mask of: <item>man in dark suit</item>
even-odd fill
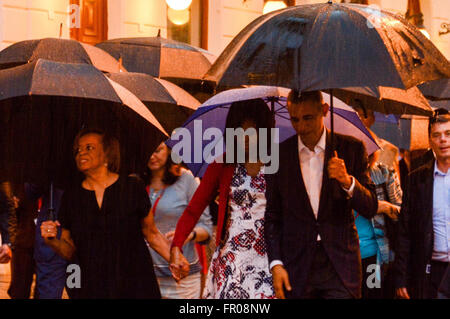
[[[374,186],[370,179],[368,171],[368,161],[364,145],[352,137],[335,134],[333,150],[329,131],[324,127],[323,121],[329,106],[324,103],[320,92],[305,92],[300,95],[295,91],[290,91],[287,106],[296,135],[280,144],[279,169],[277,173],[267,176],[265,227],[265,235],[271,271],[273,276],[274,287],[278,298],[360,298],[362,273],[359,245],[352,208],[368,219],[375,215],[377,210],[377,200]]]
[[[429,123],[429,143],[436,157],[409,174],[400,214],[395,265],[397,293],[398,297],[407,299],[412,298],[416,299],[441,298],[448,297],[450,289],[449,269],[450,257],[450,113],[436,113]]]

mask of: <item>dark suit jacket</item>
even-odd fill
[[[302,177],[298,153],[298,137],[294,136],[280,144],[280,167],[276,174],[266,176],[267,180],[267,205],[265,217],[265,236],[267,245],[269,261],[281,260],[287,270],[293,290],[286,294],[288,298],[304,298],[304,292],[315,251],[317,235],[320,234],[323,246],[333,265],[349,292],[356,298],[361,297],[361,262],[358,237],[354,221],[353,209],[366,218],[372,218],[376,213],[378,205],[374,185],[369,178],[367,156],[363,143],[351,137],[335,134],[335,143],[338,156],[345,161],[348,173],[357,180],[352,198],[335,182],[328,177],[327,164],[332,155],[330,135],[327,131],[327,137],[322,186],[317,220],[316,221]]]
[[[401,213],[400,213],[397,243],[397,249],[394,266],[396,277],[396,288],[404,287],[408,288],[410,297],[415,299],[430,298],[429,291],[429,276],[426,271],[427,265],[431,263],[434,241],[433,218],[434,161],[433,159],[409,174],[407,188],[404,192]],[[441,287],[442,291],[449,291],[448,287]],[[448,284],[449,280],[447,277],[442,284]]]

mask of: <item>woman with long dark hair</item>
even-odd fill
[[[257,149],[256,145],[262,137],[258,134],[262,128],[270,131],[273,125],[273,117],[264,101],[260,99],[256,99],[232,103],[227,118],[226,129],[256,129],[256,136],[248,136],[240,147],[236,140],[232,141],[226,140],[227,152],[233,151],[232,162],[226,163],[215,162],[209,165],[197,190],[178,223],[172,245],[171,257],[172,263],[180,268],[184,267],[181,251],[182,244],[191,231],[205,207],[214,199],[217,192],[219,192],[219,208],[216,241],[217,247],[212,259],[203,296],[204,298],[225,299],[244,299],[275,298],[272,282],[272,277],[269,268],[264,237],[264,216],[266,203],[265,192],[266,184],[263,164],[257,155],[256,162],[251,161],[250,150]],[[243,151],[245,157],[242,162],[239,158],[239,151]],[[238,146],[233,149],[230,145],[231,141]]]

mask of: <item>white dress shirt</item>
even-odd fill
[[[298,138],[298,150],[300,166],[304,184],[308,195],[315,218],[317,219],[319,207],[322,184],[324,166],[326,143],[326,136],[327,130],[324,128],[323,132],[318,142],[312,151],[306,146],[304,144],[299,135]],[[355,184],[354,178],[352,176],[352,184],[349,190],[344,189],[350,197],[352,197]],[[282,261],[278,260],[275,260],[270,263],[270,270],[276,265],[283,265]],[[317,235],[317,241],[321,241],[320,234]]]

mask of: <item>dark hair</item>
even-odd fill
[[[103,147],[104,152],[107,158],[108,170],[115,173],[119,173],[120,167],[120,148],[119,141],[113,136],[99,129],[93,128],[87,128],[79,132],[75,138],[73,145],[73,153],[75,158],[77,153],[79,140],[84,136],[91,134],[95,134],[101,136],[101,143]]]
[[[254,121],[256,130],[258,133],[260,128],[265,128],[269,129],[274,127],[274,118],[265,101],[257,97],[257,99],[246,100],[234,102],[231,104],[229,112],[227,116],[225,128],[235,129],[240,128],[245,121]],[[270,129],[267,135],[268,156],[270,153],[270,142],[272,138]],[[234,163],[237,162],[236,140],[234,144],[235,149],[234,156]],[[224,131],[225,141],[227,145],[226,136]]]
[[[322,105],[323,103],[323,97],[321,92],[319,91],[300,92],[297,90],[292,89],[289,93],[287,101],[290,103],[298,104],[304,102],[309,101],[318,104]]]
[[[364,118],[368,118],[368,115],[367,110],[363,103],[360,99],[355,99],[353,100],[353,104],[352,106],[355,111],[357,111],[357,109],[361,109],[363,111],[364,117]]]
[[[173,165],[176,165],[172,160],[170,147],[166,149],[168,149],[168,156],[164,166],[164,176],[163,174],[162,182],[166,185],[171,185],[175,183],[178,180],[179,176],[174,174],[171,169]],[[152,177],[152,173],[148,166],[147,166],[142,178],[145,184],[145,185],[149,185],[151,181]]]
[[[450,121],[450,112],[447,110],[443,108],[439,108],[435,110],[433,116],[429,118],[428,133],[429,137],[431,134],[431,130],[433,125],[437,123],[445,123]]]

